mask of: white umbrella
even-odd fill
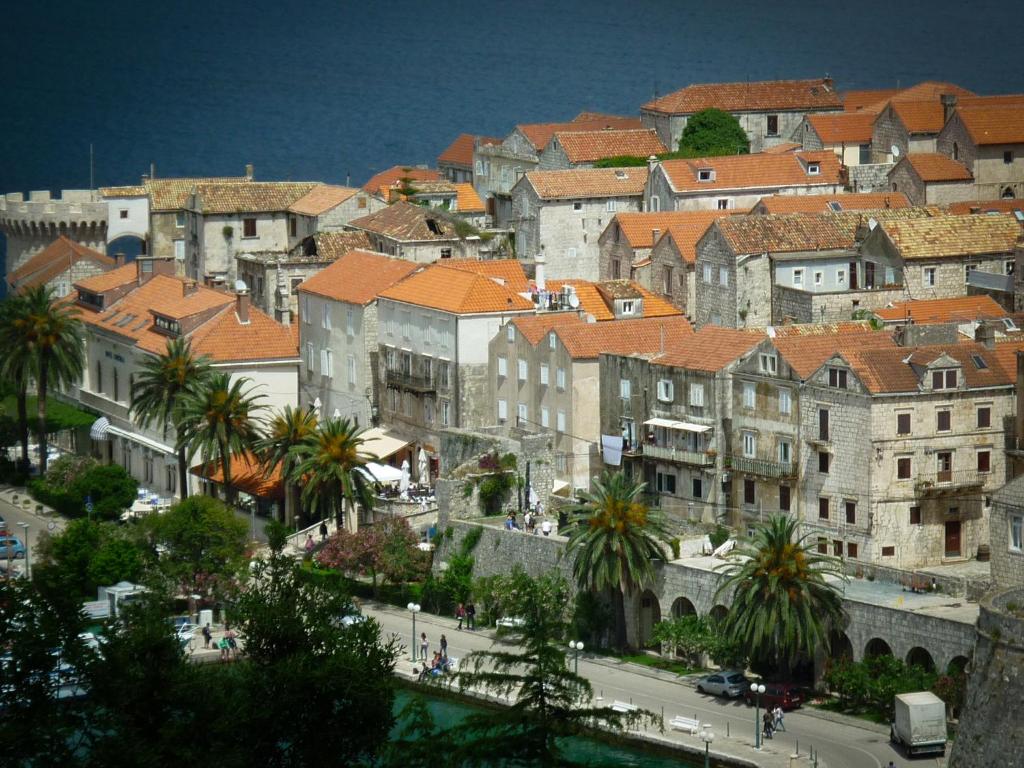
[[[421,483],[429,483],[428,464],[428,458],[423,448],[421,447],[418,454],[418,481]]]
[[[400,493],[403,498],[407,498],[410,479],[410,465],[406,458],[401,465],[401,478],[399,482],[399,487]]]

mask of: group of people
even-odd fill
[[[439,642],[439,650],[434,652],[432,659],[428,666],[427,660],[429,649],[429,643],[426,633],[422,632],[420,638],[420,657],[424,663],[423,668],[419,670],[414,669],[414,674],[418,674],[418,678],[421,682],[429,675],[440,676],[451,669],[451,662],[448,656],[448,646],[446,636],[441,634]]]
[[[212,631],[210,624],[206,622],[201,631],[204,642],[204,649],[210,649],[214,647],[220,651],[220,661],[230,661],[237,657],[239,648],[238,643],[238,635],[227,623],[225,626],[225,631],[222,637],[213,645]]]
[[[549,519],[543,519],[543,509],[541,503],[537,502],[534,509],[527,509],[524,515],[524,524],[523,529],[519,526],[516,513],[512,511],[508,513],[504,525],[507,530],[523,530],[527,533],[538,534],[543,533],[544,536],[550,536],[552,529],[552,525]]]
[[[476,612],[475,605],[471,602],[464,604],[460,602],[457,607],[455,617],[458,621],[458,630],[462,630],[464,621],[468,630],[475,630],[475,618]]]
[[[767,739],[773,739],[773,734],[777,731],[785,731],[784,720],[784,713],[781,706],[777,705],[771,709],[766,709],[762,719],[763,727],[763,736]]]

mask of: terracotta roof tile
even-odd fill
[[[692,114],[708,108],[715,108],[730,112],[777,110],[781,111],[808,109],[821,110],[842,108],[842,101],[829,79],[810,79],[736,83],[713,83],[692,85],[644,104],[642,110],[671,114]]]
[[[186,178],[146,179],[143,184],[150,197],[151,210],[155,212],[177,210],[184,209],[188,203],[188,198],[198,184],[203,183],[232,184],[245,184],[253,182],[250,177],[208,177]]]
[[[683,220],[677,223],[670,223],[666,232],[659,238],[659,242],[670,238],[686,264],[695,264],[696,258],[696,244],[707,233],[714,221],[723,217],[720,215],[703,219],[695,218]],[[700,213],[730,214],[734,211],[710,211],[708,212],[693,212]]]
[[[635,281],[626,280],[595,282],[583,280],[547,280],[547,289],[551,291],[560,290],[563,285],[572,286],[579,300],[579,311],[591,316],[598,322],[611,321],[615,319],[613,307],[609,305],[609,297],[626,291],[642,300],[643,318],[667,317],[681,314],[680,310],[658,295],[653,293]]]
[[[857,111],[873,105],[879,102],[886,102],[895,95],[899,93],[899,89],[875,89],[871,90],[854,90],[848,91],[843,94],[843,107],[844,111],[851,112]]]
[[[994,106],[958,106],[957,113],[975,144],[980,146],[1024,143],[1024,104],[1010,104]]]
[[[555,132],[554,138],[560,144],[570,163],[582,163],[593,162],[604,158],[620,156],[638,156],[643,158],[665,152],[667,149],[658,137],[655,131],[648,129],[632,129],[630,130],[566,131]]]
[[[807,121],[824,144],[855,144],[870,143],[872,139],[873,125],[876,117],[873,113],[861,111],[832,114],[815,114],[807,116]]]
[[[973,92],[951,83],[934,81],[925,81],[908,88],[900,90],[896,93],[880,99],[874,104],[865,106],[865,109],[878,113],[882,112],[889,103],[910,102],[930,102],[941,103],[941,95],[956,95],[958,99],[976,96]]]
[[[389,187],[404,178],[408,178],[414,181],[438,181],[442,179],[440,172],[435,169],[429,169],[397,165],[380,172],[371,177],[363,186],[364,190],[373,194],[378,194],[383,187]]]
[[[951,203],[945,207],[952,214],[968,214],[972,213],[985,214],[999,213],[1012,215],[1018,212],[1024,213],[1024,200],[1016,199],[1001,199],[985,201],[967,201]]]
[[[654,364],[707,372],[716,372],[754,349],[765,337],[764,329],[733,329],[710,325],[705,326],[678,344],[667,346],[665,352],[652,358],[651,362]]]
[[[303,215],[314,216],[320,215],[343,203],[361,190],[354,188],[325,184],[321,184],[293,202],[289,208],[291,212]]]
[[[734,210],[727,211],[712,210],[706,211],[625,212],[616,214],[614,218],[628,244],[635,249],[648,249],[654,246],[654,231],[657,230],[659,239],[673,226],[681,228],[700,228],[702,235],[713,221],[721,217],[742,212]]]
[[[268,474],[255,456],[249,452],[233,455],[230,463],[233,487],[251,495],[261,498],[283,500],[285,496],[284,486],[281,477],[281,466],[277,466]],[[218,461],[197,465],[190,469],[191,474],[208,479],[216,483],[223,484],[224,476],[222,464]]]
[[[805,332],[787,329],[798,329],[802,326],[789,326],[773,329],[775,347],[800,378],[805,380],[833,356],[855,350],[880,347],[895,348],[892,331],[875,330],[868,324],[849,323],[838,326],[826,326],[822,327],[808,326]]]
[[[138,268],[134,262],[113,269],[102,274],[89,277],[75,282],[73,286],[95,293],[100,293],[138,281]]]
[[[637,319],[600,323],[569,324],[557,326],[553,329],[573,359],[595,359],[602,353],[623,355],[652,354],[684,344],[694,335],[691,324],[684,316],[678,315],[670,317]]]
[[[300,284],[297,290],[352,304],[365,305],[373,301],[379,293],[415,271],[419,267],[416,263],[393,258],[363,250],[351,250]]]
[[[763,197],[753,209],[754,213],[782,214],[787,213],[825,213],[839,211],[854,211],[908,208],[911,204],[905,194],[897,192],[883,192],[879,193],[845,193],[830,195],[771,195]],[[832,206],[833,202],[838,205],[838,209]]]
[[[282,325],[255,307],[249,308],[249,322],[245,324],[240,323],[233,304],[202,325],[191,335],[193,350],[198,354],[207,356],[216,361],[290,360],[299,358],[299,349],[290,327]]]
[[[425,265],[402,281],[381,292],[379,297],[457,314],[472,314],[526,311],[534,309],[534,304],[507,286],[502,285],[490,278],[464,269],[452,268],[439,264]]]
[[[517,130],[524,135],[538,152],[544,148],[557,131],[593,131],[608,130],[639,129],[643,128],[640,118],[618,116],[612,115],[593,115],[584,113],[571,122],[553,123],[523,124],[517,125]],[[579,119],[585,117],[589,119]]]
[[[1005,216],[943,215],[928,218],[885,222],[881,224],[884,233],[893,244],[903,259],[928,259],[969,255],[996,254],[1008,254],[1013,252],[1014,245],[1021,233],[1021,228],[1015,218]]]
[[[515,292],[523,292],[527,290],[528,281],[521,263],[515,259],[445,259],[441,264],[446,267],[461,270],[496,279]]]
[[[317,254],[320,261],[335,261],[349,251],[357,249],[370,250],[371,244],[367,233],[360,231],[331,231],[317,233],[313,236]]]
[[[762,153],[694,159],[681,159],[665,160],[661,164],[674,190],[678,192],[694,192],[702,190],[711,190],[821,186],[834,186],[840,183],[840,163],[833,151],[828,150],[775,155]],[[714,178],[704,181],[699,180],[698,171],[712,169]],[[815,175],[808,175],[808,163],[818,163],[820,172]]]
[[[320,182],[250,182],[245,184],[229,183],[204,183],[195,184],[196,204],[204,214],[222,214],[276,212],[288,210],[296,201],[305,196],[321,184]]]
[[[981,344],[973,342],[963,342],[957,344],[926,346],[911,348],[901,347],[853,350],[844,352],[843,356],[866,388],[874,394],[881,394],[918,391],[921,377],[925,371],[925,366],[945,356],[960,364],[967,387],[976,388],[1011,385],[1016,380],[1015,369],[1007,370],[996,353]],[[985,367],[979,368],[973,360],[975,355],[984,361]]]
[[[874,312],[875,316],[884,322],[905,322],[910,320],[915,324],[958,323],[989,319],[1000,319],[1007,316],[1007,311],[988,295],[978,295],[944,299],[918,300],[897,303]]]
[[[17,291],[34,286],[44,285],[49,281],[71,268],[75,264],[81,261],[89,261],[102,271],[109,271],[117,265],[115,259],[71,240],[61,234],[58,238],[15,270],[7,275],[7,282]]]
[[[907,162],[923,182],[960,181],[965,181],[973,178],[969,169],[963,164],[941,154],[935,153],[909,153],[900,162]]]
[[[560,199],[599,198],[619,196],[642,196],[648,177],[648,170],[645,166],[624,168],[578,169],[527,172],[524,177],[542,199]]]
[[[473,155],[476,141],[478,140],[484,144],[501,145],[502,138],[489,137],[463,133],[458,136],[437,158],[438,165],[442,164],[459,166],[466,169],[473,169]]]
[[[560,326],[583,324],[585,321],[581,319],[577,313],[572,311],[550,312],[519,316],[511,321],[517,329],[534,347],[553,329]]]
[[[485,213],[486,209],[482,200],[471,183],[456,183],[455,186],[457,193],[457,213]]]
[[[348,226],[389,237],[395,240],[415,242],[430,241],[447,241],[457,239],[458,235],[454,224],[438,211],[404,201],[398,201],[385,208],[350,222]]]
[[[943,105],[937,100],[930,101],[893,101],[891,105],[897,117],[910,134],[937,134],[945,124],[945,114]]]
[[[125,186],[103,187],[99,189],[100,195],[105,198],[140,197],[147,196],[147,190],[145,186],[139,185]]]

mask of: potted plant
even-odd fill
[[[226,239],[231,239],[233,236],[233,227],[230,225],[225,225],[222,230],[223,234]]]

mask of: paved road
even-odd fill
[[[630,701],[658,713],[664,712],[666,721],[679,714],[710,723],[715,734],[713,749],[753,760],[760,766],[789,766],[789,756],[798,750],[806,759],[794,765],[809,765],[806,756],[811,745],[818,752],[821,764],[833,768],[884,768],[891,759],[900,768],[911,764],[889,744],[887,729],[847,718],[827,719],[821,715],[798,710],[785,715],[786,732],[780,732],[758,753],[753,750],[755,712],[744,703],[719,699],[697,693],[693,687],[671,679],[669,675],[599,657],[593,658],[585,655],[580,657],[579,672],[590,681],[596,695],[601,695],[605,704],[615,700]],[[454,620],[420,613],[417,617],[417,633],[426,632],[433,652],[437,647],[441,632],[447,635],[450,656],[463,657],[470,651],[487,649],[494,641],[491,631],[458,631]],[[364,606],[364,612],[378,619],[385,635],[397,634],[408,647],[411,634],[411,618],[409,612],[372,602]],[[702,747],[699,737],[666,730],[665,737],[677,742]],[[407,649],[400,670],[412,666]]]
[[[19,500],[25,498],[25,494],[7,486],[0,486],[0,517],[4,518],[8,530],[12,532],[19,540],[25,541],[25,531],[18,523],[29,523],[28,534],[29,556],[33,560],[39,538],[44,531],[51,531],[56,532],[64,529],[67,521],[57,515],[47,516],[40,516],[18,504],[12,503],[13,494],[18,493]],[[6,561],[6,550],[0,553],[0,572],[5,571]],[[23,566],[24,561],[15,561],[15,570]],[[35,505],[34,501],[29,509],[34,510]]]

